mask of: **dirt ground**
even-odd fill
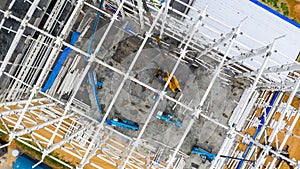
[[[281,3],[286,3],[289,9],[289,15],[288,17],[293,20],[298,21],[296,22],[300,23],[300,1],[298,0],[279,0],[278,4],[279,8]],[[278,11],[278,9],[277,9],[272,6],[268,4],[266,4],[275,10]],[[259,1],[263,2],[262,0]]]
[[[15,160],[16,160],[16,157],[12,156],[12,152],[15,148],[16,150],[16,146],[14,142],[14,140],[8,148],[8,153],[1,157],[0,160],[1,158],[0,167],[2,169],[11,169]],[[1,159],[7,159],[5,160],[1,161],[3,160]]]

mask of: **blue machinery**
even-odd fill
[[[182,128],[182,125],[178,118],[178,117],[175,116],[169,108],[167,105],[165,111],[161,112],[162,111],[158,111],[157,115],[156,113],[156,118],[160,119],[165,122],[174,126],[176,126],[180,128]]]
[[[182,124],[181,123],[178,119],[174,114],[161,112],[161,113],[159,112],[156,116],[156,118],[160,119],[168,123],[169,124],[173,125],[174,126],[178,126],[176,127],[182,128]]]
[[[207,160],[211,161],[210,162],[214,160],[217,155],[215,154],[210,153],[207,151],[197,146],[194,146],[192,150],[193,155],[194,154],[196,154],[200,155],[200,156],[203,161]],[[220,157],[230,159],[228,158],[233,159],[244,161],[250,162],[254,164],[255,161],[251,160],[246,160],[243,158],[232,157],[230,156],[220,155]]]
[[[269,105],[266,109],[266,113],[265,116],[263,114],[260,118],[260,123],[255,133],[252,138],[254,139],[252,140],[255,140],[265,122],[265,117],[267,117],[271,109],[274,104],[275,100],[276,100],[279,93],[279,91],[276,91]],[[248,147],[247,148],[246,152],[244,153],[243,158],[246,158],[253,144],[253,142],[250,142]],[[240,169],[241,168],[244,161],[247,161],[245,160],[241,160],[238,165],[237,168],[238,169]]]
[[[103,83],[104,82],[100,81],[98,82],[97,83],[97,87],[100,88],[101,88]]]
[[[210,161],[210,162],[214,160],[216,155],[216,154],[209,153],[209,152],[197,146],[194,146],[192,150],[193,155],[194,154],[196,154],[200,155],[201,159],[206,160],[206,159]]]
[[[119,127],[132,130],[137,131],[138,131],[139,127],[138,123],[128,120],[117,118],[110,120],[106,120],[106,122],[107,124],[112,126]]]

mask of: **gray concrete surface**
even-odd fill
[[[141,86],[127,79],[124,87],[114,105],[108,118],[110,119],[116,117],[125,118],[139,123],[141,129],[156,100],[156,94],[150,90],[146,90]],[[114,29],[109,32],[108,39],[104,43],[97,57],[98,58],[125,72],[127,71],[138,48],[141,41],[130,40],[130,35],[115,27],[124,27],[127,23],[143,35],[143,31],[138,29],[137,25],[129,20],[123,22],[116,23]],[[223,84],[221,80],[217,79],[203,107],[203,113],[224,124],[226,124],[236,104],[234,101],[238,101],[244,89],[250,83],[242,79],[232,79],[232,85],[227,86]],[[147,45],[142,52],[133,69],[131,75],[154,88],[161,90],[165,84],[153,77],[154,71],[159,67],[170,72],[177,61],[169,56],[169,51],[161,50],[155,46]],[[194,124],[184,143],[180,149],[188,155],[195,144],[213,153],[217,153],[226,136],[226,130],[200,117]],[[197,107],[213,75],[213,72],[209,72],[201,67],[192,72],[188,65],[184,64],[180,64],[175,74],[181,86],[183,96],[181,100],[192,107]],[[155,140],[166,144],[171,147],[175,148],[191,119],[191,112],[185,110],[183,107],[177,106],[174,112],[182,122],[183,128],[179,128],[166,123],[158,119],[153,116],[150,121],[142,138],[148,140]],[[98,90],[98,94],[105,113],[113,97],[123,78],[124,77],[98,64],[94,64],[91,69],[96,72],[98,77],[104,79],[103,88]],[[92,109],[89,115],[97,120],[100,115],[96,110],[96,106],[90,85],[85,82],[76,97],[91,105]],[[199,157],[192,154],[190,159],[188,159],[186,167],[191,169],[191,163],[199,164],[199,168],[207,168],[209,162],[203,163]],[[92,47],[92,51],[96,46],[107,26],[103,26],[96,32],[94,41]],[[132,137],[137,137],[138,132],[116,127],[116,130]],[[156,114],[158,110],[163,111],[167,105],[173,106],[173,103],[164,99],[159,105],[154,115]],[[121,63],[118,63],[111,58],[120,50],[128,50],[123,52]],[[87,37],[85,42],[80,45],[86,50],[89,41]],[[165,151],[162,157],[165,161],[169,156],[169,152]],[[167,94],[173,97],[178,97],[167,88]],[[83,59],[80,66],[84,66],[86,63]]]

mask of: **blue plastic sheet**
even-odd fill
[[[41,90],[42,92],[46,92],[49,88],[50,89],[53,84],[65,61],[72,50],[70,47],[66,47],[62,52],[53,69],[50,75],[44,85],[42,89]],[[78,39],[78,38],[80,34],[79,32],[73,32],[72,35],[70,43],[72,45],[74,45]]]

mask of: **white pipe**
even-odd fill
[[[281,114],[277,124],[273,130],[270,136],[266,147],[263,151],[262,154],[257,161],[254,167],[254,169],[256,169],[260,167],[260,165],[263,165],[263,160],[267,154],[271,151],[271,146],[270,146],[272,143],[279,130],[279,128],[285,116],[285,115],[289,109],[293,99],[295,95],[300,84],[300,78],[298,78],[295,84],[293,92],[290,95],[286,106]],[[277,153],[275,154],[281,154],[279,153],[275,152]]]
[[[143,4],[142,0],[138,0],[137,2],[139,17],[139,19],[142,31],[144,28],[144,18],[143,13],[144,9],[143,8]]]
[[[5,57],[2,64],[1,63],[0,72],[0,77],[1,77],[6,68],[7,65],[9,61],[21,38],[23,33],[24,33],[26,26],[27,22],[28,23],[32,16],[36,8],[37,7],[40,0],[34,0],[34,1],[28,10],[25,17],[24,18],[21,23],[21,25],[20,25],[16,35],[15,36]],[[12,2],[11,5],[13,4]]]
[[[165,26],[166,21],[169,8],[171,0],[166,0],[165,8],[163,12],[163,16],[161,28],[160,32],[159,39],[162,39],[162,36],[164,32]]]

